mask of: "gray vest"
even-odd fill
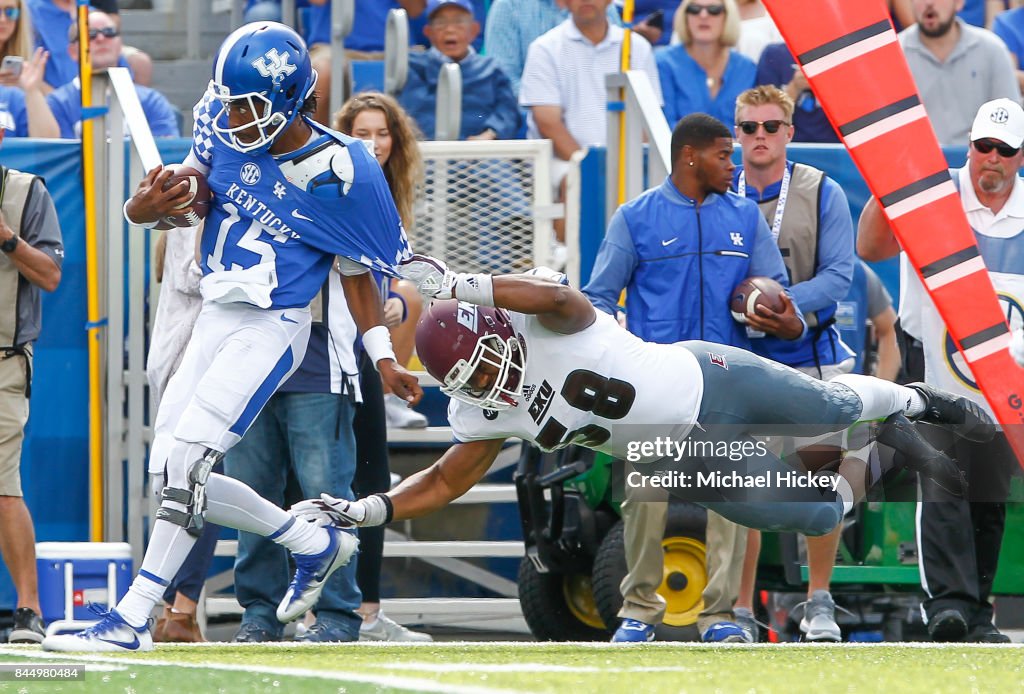
[[[797,163],[793,166],[784,214],[777,242],[792,285],[814,278],[818,262],[819,219],[822,185],[825,173],[815,168]],[[768,223],[772,227],[778,202],[778,197],[758,204]],[[804,316],[810,328],[819,324],[818,316],[812,313]]]
[[[7,224],[16,236],[22,236],[22,216],[32,184],[37,177],[33,175],[9,169],[5,167],[0,167],[0,209]],[[14,347],[18,326],[17,300],[19,283],[21,276],[13,261],[5,253],[0,253],[0,295],[4,300],[0,312],[0,348]]]

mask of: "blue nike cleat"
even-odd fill
[[[313,607],[317,601],[325,583],[333,572],[348,563],[357,550],[359,542],[355,535],[332,526],[328,526],[324,529],[329,533],[330,539],[328,546],[324,551],[314,555],[292,554],[296,564],[296,572],[276,612],[277,619],[283,623],[294,621]]]
[[[743,628],[732,622],[723,621],[714,623],[708,627],[701,636],[701,640],[706,643],[750,643],[749,636]]]
[[[611,643],[643,643],[655,640],[655,626],[638,620],[626,618],[622,620],[621,624],[611,639]]]
[[[153,650],[153,642],[148,623],[140,627],[132,627],[114,608],[108,611],[96,605],[89,605],[89,609],[101,617],[100,621],[79,633],[48,636],[42,641],[42,650],[64,652],[144,652]]]

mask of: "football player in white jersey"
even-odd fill
[[[768,450],[757,448],[752,437],[798,431],[807,435],[841,431],[858,422],[884,420],[875,438],[905,453],[897,464],[928,475],[955,495],[963,493],[963,478],[954,462],[919,438],[907,416],[943,425],[964,437],[985,441],[995,433],[991,419],[972,402],[921,384],[902,386],[868,376],[847,374],[826,383],[741,349],[697,341],[663,345],[645,342],[621,328],[613,318],[595,310],[582,293],[547,276],[454,274],[439,261],[415,255],[404,273],[435,300],[417,327],[417,351],[425,366],[452,399],[448,415],[456,442],[432,467],[410,477],[392,491],[352,502],[330,498],[303,501],[291,510],[302,518],[341,525],[375,525],[432,513],[467,491],[486,473],[506,439],[515,436],[551,451],[574,443],[657,469],[694,475],[699,471],[713,481],[740,471],[744,476],[785,475],[793,470]],[[826,485],[801,488],[781,486],[753,489],[711,484],[713,488],[672,490],[744,526],[819,535],[830,532],[879,474],[870,475],[863,463],[849,457]],[[723,441],[734,450],[739,442],[742,455],[690,455],[675,461],[671,452],[688,440],[716,444]]]
[[[217,54],[209,90],[197,106],[193,148],[185,163],[205,173],[213,194],[200,245],[203,305],[179,368],[168,383],[157,413],[149,463],[154,492],[161,498],[147,552],[127,595],[93,626],[78,634],[49,636],[43,649],[62,651],[152,650],[149,614],[202,531],[206,521],[266,536],[292,551],[296,573],[276,613],[283,623],[304,614],[315,602],[331,573],[348,562],[359,544],[354,535],[298,520],[235,479],[210,472],[214,464],[240,439],[270,397],[302,362],[310,333],[310,301],[320,291],[337,258],[349,309],[363,336],[363,344],[388,386],[414,404],[423,394],[415,378],[395,362],[379,294],[367,268],[395,275],[399,264],[411,252],[381,169],[363,143],[315,124],[308,116],[315,104],[316,75],[302,39],[288,26],[267,22],[244,25],[227,37]],[[169,214],[182,214],[187,192],[164,188],[171,171],[154,168],[124,207],[129,222],[157,228]]]

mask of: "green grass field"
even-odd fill
[[[1018,646],[848,645],[833,646],[805,645],[710,646],[677,644],[612,647],[606,644],[544,644],[440,643],[421,646],[342,645],[162,646],[149,654],[102,656],[63,656],[44,654],[36,647],[0,646],[0,663],[86,663],[85,681],[18,683],[0,680],[0,691],[51,692],[122,692],[188,694],[195,692],[272,692],[287,693],[438,692],[461,694],[476,692],[566,692],[577,694],[596,692],[721,692],[728,694],[740,692],[886,692],[1024,692],[1024,648]]]

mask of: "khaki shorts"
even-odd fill
[[[26,379],[31,356],[14,355],[7,358],[0,358],[0,496],[23,497],[21,485],[20,466],[24,429],[29,413],[29,402],[26,396]]]

